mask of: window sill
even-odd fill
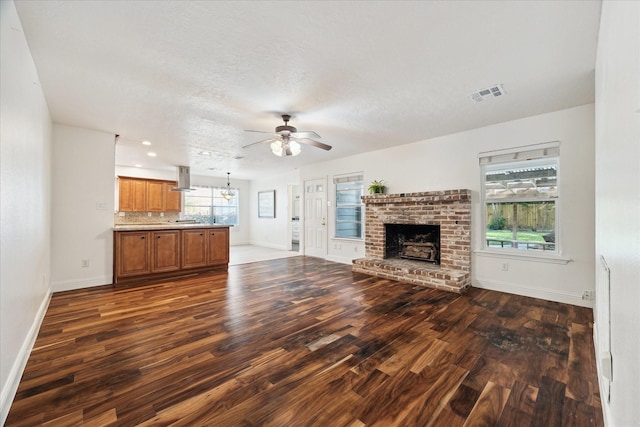
[[[362,238],[357,238],[339,237],[331,237],[332,242],[333,241],[337,241],[356,242],[364,242],[364,239]]]
[[[486,257],[505,258],[536,262],[559,264],[565,265],[572,261],[570,258],[564,258],[557,254],[522,253],[520,251],[516,252],[516,250],[495,250],[483,249],[473,251],[477,256]]]

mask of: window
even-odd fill
[[[211,224],[239,225],[239,220],[238,207],[239,193],[239,189],[233,189],[235,196],[229,200],[224,199],[221,194],[221,190],[226,190],[226,188],[208,187],[197,187],[196,185],[195,190],[185,193],[185,203],[183,219],[194,220],[202,223]]]
[[[334,178],[336,200],[335,205],[336,209],[335,222],[335,237],[339,238],[362,239],[363,233],[363,206],[361,198],[363,194],[363,175],[349,175]]]
[[[506,153],[499,153],[480,157],[483,181],[483,197],[485,229],[485,248],[498,249],[507,248],[528,251],[558,252],[557,229],[557,204],[559,200],[558,183],[559,146],[551,143],[538,146],[529,147],[525,150]]]

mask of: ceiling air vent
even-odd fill
[[[480,102],[486,99],[489,99],[501,96],[506,94],[501,84],[497,84],[484,89],[478,91],[471,94],[471,98],[477,102]]]

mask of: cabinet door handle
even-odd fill
[[[157,236],[158,240],[161,236],[159,235]]]
[[[144,240],[145,238],[146,237],[142,236],[141,239]]]
[[[212,232],[211,234],[212,236],[216,234]]]
[[[201,236],[203,236],[203,233],[198,234]]]

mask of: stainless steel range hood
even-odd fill
[[[177,166],[177,187],[171,189],[171,191],[177,191],[184,192],[193,190],[193,188],[190,188],[190,166]]]

